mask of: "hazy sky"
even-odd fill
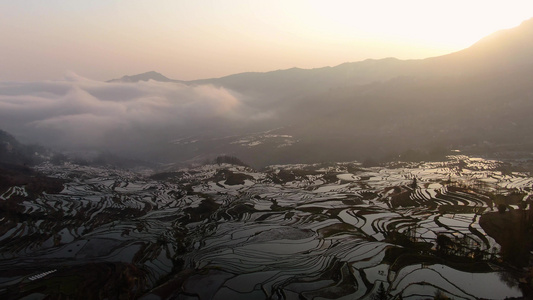
[[[456,51],[469,46],[481,38],[497,30],[516,26],[533,16],[533,1],[472,1],[462,0],[432,1],[428,0],[380,1],[336,1],[284,0],[255,1],[233,0],[149,0],[95,0],[79,1],[57,0],[0,0],[0,81],[24,81],[61,78],[69,72],[97,80],[105,80],[155,70],[171,78],[184,80],[217,77],[245,71],[267,71],[294,67],[309,68],[338,65],[344,62],[373,58],[396,57],[402,59],[430,57]]]

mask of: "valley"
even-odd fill
[[[94,1],[0,1],[0,184],[0,299],[35,299],[320,300],[329,299],[406,300],[533,299],[533,17],[533,1],[441,1],[334,1]]]

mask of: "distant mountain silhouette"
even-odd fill
[[[237,90],[251,91],[290,92],[294,90],[314,92],[318,89],[342,87],[366,84],[385,81],[401,76],[425,77],[430,76],[458,76],[477,74],[489,71],[515,70],[519,68],[527,67],[533,63],[533,18],[524,22],[518,27],[499,31],[484,38],[468,48],[451,54],[419,60],[400,60],[393,58],[377,59],[379,60],[370,59],[358,62],[345,63],[334,67],[328,67],[305,70],[296,68],[262,73],[242,73],[219,78],[189,81],[188,84],[214,84]]]
[[[222,154],[234,155],[253,165],[392,157],[399,156],[425,159],[453,148],[493,152],[514,150],[533,151],[533,84],[533,18],[515,28],[499,31],[482,39],[468,48],[448,55],[418,60],[400,60],[393,58],[346,63],[337,66],[305,70],[296,68],[262,73],[242,73],[224,77],[183,82],[189,85],[209,84],[236,91],[245,98],[251,109],[270,112],[274,117],[253,123],[221,123],[209,129],[209,134],[194,132],[187,136],[197,136],[195,144],[173,144],[165,150],[158,150],[174,160],[201,159]],[[273,142],[272,138],[262,139],[270,134],[293,137],[288,146]],[[244,144],[239,142],[239,136],[253,136],[254,143]],[[234,138],[214,138],[228,136]]]
[[[151,72],[147,72],[140,74],[129,76],[123,76],[122,78],[109,80],[108,82],[135,82],[152,80],[162,82],[181,82],[179,81],[170,79],[159,73],[154,71],[149,71]]]
[[[285,91],[305,85],[305,89],[340,87],[345,86],[366,84],[378,81],[385,81],[400,76],[461,75],[497,69],[512,69],[526,67],[533,63],[533,56],[530,52],[533,48],[533,18],[524,22],[518,27],[502,30],[485,37],[470,47],[460,51],[441,56],[415,60],[401,60],[394,58],[372,59],[356,62],[347,62],[334,67],[327,67],[311,69],[294,68],[267,72],[252,72],[240,73],[218,78],[203,79],[188,81],[170,79],[159,73],[153,71],[131,76],[125,76],[120,79],[109,80],[109,82],[134,82],[152,80],[164,82],[181,82],[193,85],[208,84],[213,84],[241,91],[262,91],[266,90]]]
[[[460,75],[477,74],[487,72],[513,72],[519,69],[529,68],[533,62],[533,19],[529,19],[517,27],[498,31],[482,39],[470,47],[460,51],[446,55],[427,59],[423,61],[426,72],[430,70],[434,75],[437,71],[449,75]]]

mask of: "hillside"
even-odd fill
[[[205,148],[198,142],[195,149],[207,152],[211,149],[236,155],[256,165],[276,163],[306,162],[355,159],[382,159],[414,153],[413,159],[429,159],[436,154],[443,154],[452,148],[487,153],[533,150],[531,129],[533,125],[531,118],[533,87],[530,83],[533,73],[533,19],[516,28],[496,32],[464,50],[444,56],[420,60],[405,61],[394,59],[370,60],[311,70],[293,69],[262,73],[245,73],[220,78],[189,82],[189,84],[214,84],[249,95],[251,106],[273,112],[276,117],[260,125],[266,131],[274,129],[275,135],[291,137],[288,146],[284,142],[273,143],[273,139],[261,138],[262,133],[246,137],[256,143],[238,143],[242,138],[229,140],[225,145],[219,139],[217,146],[204,140]],[[192,157],[185,146],[177,149],[180,154]],[[235,135],[243,134],[237,129]]]
[[[0,164],[27,165],[31,165],[39,162],[41,159],[40,155],[44,154],[46,151],[44,148],[38,145],[25,145],[20,143],[16,138],[6,131],[0,130]]]

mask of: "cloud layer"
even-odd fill
[[[149,143],[165,143],[171,140],[193,135],[203,135],[224,134],[223,130],[230,130],[233,124],[243,124],[258,117],[252,108],[241,100],[242,96],[228,90],[208,85],[200,86],[189,86],[173,83],[165,83],[152,81],[135,83],[107,83],[94,81],[69,73],[63,80],[57,81],[27,82],[0,82],[0,128],[10,132],[26,143],[37,143],[58,149],[127,150],[141,150],[149,147]]]

